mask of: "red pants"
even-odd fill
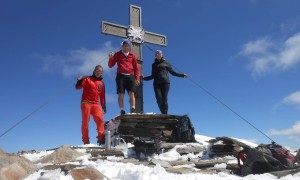
[[[100,142],[104,137],[104,120],[102,110],[99,104],[93,104],[83,103],[81,104],[82,120],[82,124],[81,128],[82,134],[82,139],[83,143],[89,143],[89,127],[90,115],[92,115],[97,127],[98,137],[98,141]]]

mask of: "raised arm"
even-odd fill
[[[85,79],[89,77],[90,76],[79,76],[77,79],[77,81],[75,87],[77,89],[81,89],[84,85],[85,84],[84,81]]]
[[[109,57],[108,66],[110,68],[111,68],[116,64],[117,60],[115,56],[115,53],[114,55],[111,51],[108,56]]]

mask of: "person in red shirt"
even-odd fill
[[[138,69],[136,56],[135,56],[133,52],[130,51],[130,41],[126,40],[121,43],[123,49],[113,54],[112,51],[109,55],[108,67],[111,68],[115,66],[116,63],[118,67],[117,70],[116,83],[118,98],[118,102],[121,112],[121,114],[125,114],[124,105],[124,96],[125,90],[128,92],[130,100],[130,111],[131,113],[135,113],[135,97],[134,95],[136,87],[140,84],[140,74]]]
[[[104,144],[105,141],[104,136],[104,122],[103,113],[106,113],[105,90],[105,86],[102,78],[103,68],[101,65],[97,65],[94,69],[92,76],[80,76],[77,78],[76,89],[78,90],[83,88],[83,91],[81,101],[82,123],[81,129],[82,135],[82,140],[84,144],[90,144],[89,137],[89,127],[90,115],[92,115],[97,127],[98,136],[97,137],[97,144]],[[100,100],[101,108],[99,102],[99,98]]]

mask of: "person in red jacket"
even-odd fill
[[[136,86],[140,84],[140,74],[138,69],[136,56],[135,56],[133,52],[130,51],[130,41],[126,40],[121,43],[123,49],[113,54],[112,51],[109,55],[108,67],[110,68],[114,67],[116,63],[118,67],[117,70],[116,83],[118,98],[118,102],[121,112],[121,114],[125,114],[124,105],[124,96],[125,90],[128,92],[130,100],[130,112],[133,113],[135,112],[135,98],[134,94],[135,92]]]
[[[81,129],[82,135],[82,140],[84,144],[90,144],[89,137],[89,127],[90,115],[92,115],[97,127],[98,136],[97,137],[97,144],[104,144],[105,141],[104,136],[104,123],[103,112],[106,113],[105,91],[105,87],[104,83],[102,79],[103,68],[101,65],[97,65],[94,69],[92,76],[80,76],[77,78],[76,89],[78,90],[83,88],[83,91],[81,101],[82,123]],[[100,97],[100,103],[102,108],[100,108],[99,101]]]

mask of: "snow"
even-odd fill
[[[54,152],[55,151],[39,151],[41,152],[29,153],[23,155],[23,156],[33,162],[35,162],[42,158],[43,157],[44,157]]]
[[[223,173],[223,172],[215,174],[194,173],[180,174],[169,173],[162,167],[158,163],[155,167],[150,167],[142,165],[136,165],[132,163],[127,163],[117,162],[124,158],[112,156],[107,158],[106,160],[89,161],[90,155],[85,155],[76,159],[81,161],[80,163],[76,162],[68,162],[71,164],[81,165],[85,165],[89,167],[93,167],[102,173],[110,179],[115,180],[159,180],[182,180],[180,179],[199,180],[201,179],[210,180],[228,179],[233,180],[256,180],[254,179],[273,180],[278,179],[278,178],[268,173],[259,175],[249,175],[245,177],[241,177],[234,175]],[[25,180],[47,179],[56,180],[69,180],[73,179],[70,174],[66,174],[59,169],[55,170],[40,170],[28,176]],[[181,156],[176,152],[176,148],[186,145],[180,145],[167,152],[158,155],[154,155],[151,157],[147,157],[149,161],[149,159],[156,159],[166,161],[185,161],[189,158],[193,159],[202,158],[206,157],[201,154],[189,154]],[[23,156],[31,161],[35,162],[41,158],[52,153],[54,151],[40,151],[42,152],[25,154]],[[209,145],[207,141],[214,138],[212,138],[200,135],[196,135],[196,139],[199,143],[199,144],[205,148]],[[296,173],[298,174],[290,175],[280,178],[282,180],[289,180],[300,179],[300,173]],[[231,161],[228,163],[236,163],[236,158],[229,156],[225,157],[225,159],[229,159]],[[214,165],[217,168],[226,168],[226,164],[224,163]],[[242,142],[252,146],[256,146],[255,144],[244,140]],[[128,152],[127,156],[131,156],[131,152],[124,148],[120,147],[123,150]],[[194,164],[190,164],[188,165],[181,165],[176,167],[190,167]],[[89,144],[91,145],[77,146],[80,147],[92,147],[97,145]],[[86,150],[80,149],[77,151],[83,152]],[[38,164],[37,166],[42,166],[42,164]]]
[[[243,139],[240,139],[232,137],[232,138],[237,140],[243,143],[244,143],[249,146],[253,148],[257,146],[258,145],[254,143]]]

